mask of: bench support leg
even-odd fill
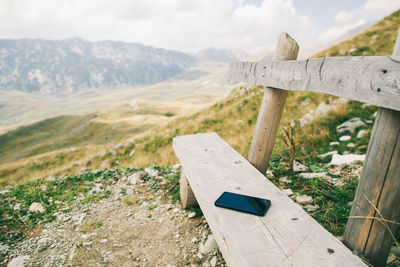
[[[266,90],[262,102],[257,120],[255,129],[248,156],[248,161],[252,164],[263,174],[265,174],[267,169],[270,158],[273,148],[275,138],[277,134],[280,121],[288,92],[284,90],[272,88],[266,88]],[[296,60],[299,49],[297,42],[286,33],[285,33],[280,36],[273,60]]]
[[[371,136],[363,171],[359,182],[348,222],[345,230],[343,242],[351,249],[358,249],[365,255],[374,266],[385,266],[388,255],[393,242],[393,238],[396,233],[397,223],[390,223],[400,221],[400,193],[400,111],[396,111],[384,108],[379,108]],[[394,56],[400,56],[400,32],[399,30],[393,53]],[[371,217],[376,218],[390,220],[391,222],[384,222],[377,219],[371,219]]]
[[[198,206],[198,204],[194,194],[192,190],[184,173],[184,170],[181,171],[180,180],[180,194],[181,202],[183,209],[185,209],[192,206]]]
[[[383,218],[397,223],[400,219],[400,163],[400,112],[388,109],[380,108],[376,120],[371,137],[366,159],[361,176],[344,236],[344,243],[351,249],[357,249],[367,257],[374,266],[385,266],[388,255],[393,242],[393,237],[396,233],[397,226],[395,223],[380,221]]]

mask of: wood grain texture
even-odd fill
[[[188,180],[211,229],[228,266],[365,266],[363,262],[334,237],[267,179],[259,171],[215,133],[208,133],[176,137],[173,141],[173,147],[184,168]],[[270,208],[266,215],[261,217],[215,207],[214,202],[224,191],[228,191],[270,199],[272,203]]]
[[[267,87],[265,91],[257,120],[255,129],[248,156],[248,160],[262,173],[266,172],[271,154],[273,149],[274,142],[278,129],[281,117],[287,97],[287,91],[273,88]],[[275,60],[289,60],[297,58],[299,47],[295,40],[286,33],[284,33],[280,36],[274,57]]]
[[[185,209],[192,206],[197,206],[198,204],[194,194],[192,190],[184,172],[184,170],[182,170],[180,176],[180,195],[182,208]]]
[[[232,82],[241,81],[251,84],[264,85],[285,90],[306,91],[320,92],[329,94],[396,110],[400,110],[400,56],[394,56],[345,57],[323,58],[319,58],[295,61],[270,61],[264,60],[258,63],[252,62],[231,63],[228,73],[228,80]]]
[[[380,217],[373,205],[378,209],[384,218],[393,221],[400,222],[400,163],[400,112],[384,108],[379,108],[371,137],[362,173],[353,204],[350,216],[373,217]],[[393,239],[387,228],[388,226],[394,235],[398,225],[389,223],[387,226],[377,220],[360,218],[350,218],[346,226],[344,237],[345,244],[352,249],[358,249],[376,266],[385,266],[390,249],[393,243]],[[400,34],[397,39],[394,54],[400,56]]]

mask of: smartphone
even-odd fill
[[[237,211],[243,212],[260,216],[264,216],[271,204],[271,201],[267,199],[263,199],[255,197],[240,194],[229,192],[225,192],[215,201],[214,205],[220,207],[231,209]]]

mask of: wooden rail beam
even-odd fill
[[[249,162],[253,164],[261,173],[265,174],[273,147],[274,143],[287,95],[287,91],[273,88],[267,87],[263,98],[258,117],[248,157]],[[282,33],[280,37],[274,56],[274,60],[292,60],[297,58],[299,47],[296,41],[286,33]]]
[[[329,94],[396,110],[400,110],[400,55],[388,56],[351,57],[319,58],[295,61],[272,61],[265,59],[259,62],[250,62],[230,63],[228,74],[228,79],[231,83],[240,81],[252,84],[263,85],[284,90],[305,91],[311,91]]]
[[[396,233],[397,225],[394,223],[379,221],[384,218],[384,219],[399,223],[400,217],[400,112],[384,108],[379,108],[372,133],[362,174],[357,189],[349,219],[346,226],[344,237],[344,242],[349,248],[360,250],[370,261],[374,266],[385,266],[390,249],[393,244],[393,237]],[[400,33],[399,31],[393,55],[400,56]],[[400,102],[398,97],[396,101]],[[378,219],[370,219],[373,217]]]

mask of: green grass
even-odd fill
[[[38,225],[50,222],[56,219],[53,215],[55,211],[69,207],[70,203],[80,195],[83,194],[85,198],[82,202],[83,204],[100,200],[109,196],[110,191],[94,192],[89,193],[93,186],[92,182],[87,185],[87,181],[102,183],[107,184],[118,176],[121,171],[117,170],[100,170],[102,171],[89,172],[79,175],[75,175],[62,177],[58,177],[53,181],[46,181],[41,179],[16,186],[6,193],[0,195],[0,242],[5,243],[13,243],[18,241],[25,237],[26,232]],[[29,212],[29,206],[34,202],[38,202],[42,204],[46,211],[42,213]],[[20,205],[20,210],[13,208],[18,204]]]

